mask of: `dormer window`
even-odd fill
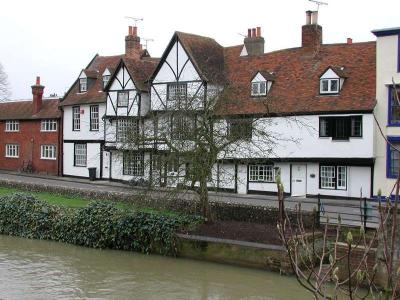
[[[260,82],[252,82],[251,95],[254,96],[265,96],[266,94],[267,87],[267,83],[266,81],[262,81]]]
[[[272,85],[272,83],[274,79],[274,77],[272,73],[262,71],[258,71],[252,79],[251,82],[251,96],[254,97],[263,97],[267,95]]]
[[[329,95],[335,95],[339,94],[342,88],[346,76],[344,67],[329,67],[320,77],[320,94]]]
[[[110,79],[110,75],[103,75],[103,88],[105,88],[108,83]]]
[[[320,93],[323,94],[335,94],[339,93],[339,79],[321,79],[320,82]]]
[[[80,78],[79,81],[79,88],[80,92],[86,92],[87,90],[87,78]]]

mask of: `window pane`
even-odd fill
[[[329,125],[328,119],[324,118],[320,118],[320,130],[319,135],[322,137],[327,137],[329,136],[328,131],[329,133],[328,128],[328,123]]]
[[[272,165],[249,165],[249,181],[262,182],[274,182],[275,180],[275,171]]]
[[[182,104],[183,105],[186,104],[187,88],[186,84],[182,83],[176,83],[174,84],[169,84],[168,87],[168,98],[167,100],[169,101],[168,106],[170,108],[180,108]]]
[[[335,79],[331,79],[333,80],[330,80],[330,91],[333,92],[338,92],[339,88],[339,80]]]
[[[329,91],[328,87],[329,89],[329,81],[327,80],[321,80],[321,89],[323,92],[327,92]]]
[[[261,95],[265,95],[266,93],[266,82],[261,82],[259,83],[260,85],[260,93]]]
[[[334,189],[335,187],[335,167],[333,166],[321,166],[320,168],[320,172],[321,188],[325,188]]]
[[[139,176],[143,176],[144,172],[144,158],[143,153],[129,152],[124,152],[123,157],[123,174],[126,175]]]
[[[120,92],[118,93],[117,106],[121,107],[125,107],[128,106],[128,101],[129,93],[127,92]]]
[[[78,107],[73,107],[73,130],[77,131],[80,130],[80,107],[76,106]]]
[[[86,166],[86,144],[75,144],[75,165],[78,166]]]
[[[354,116],[356,117],[351,117],[351,136],[354,137],[361,137],[362,135],[362,116]]]
[[[390,163],[389,170],[390,174],[388,174],[392,177],[398,177],[399,169],[400,166],[399,163],[400,156],[398,151],[391,147],[390,150]],[[392,144],[396,149],[400,149],[400,143],[392,143]]]
[[[128,119],[118,119],[117,122],[117,141],[120,142],[132,143],[136,142],[139,136],[139,120],[130,118]]]
[[[335,119],[335,131],[334,138],[339,139],[347,139],[348,137],[348,130],[347,123],[348,125],[347,119],[342,117],[340,119],[339,117]]]
[[[239,120],[228,120],[228,134],[230,138],[235,139],[251,139],[252,137],[252,119],[243,119]]]
[[[391,96],[392,94],[391,102],[391,106],[390,110],[391,112],[390,121],[395,123],[400,122],[400,106],[396,98],[395,91],[392,87]]]
[[[258,95],[259,91],[257,90],[259,90],[259,86],[258,83],[252,83],[252,95]]]
[[[337,183],[337,188],[340,189],[346,189],[347,185],[347,172],[346,174],[347,168],[344,166],[338,166],[337,169],[337,176],[338,174]]]
[[[91,130],[99,130],[99,108],[96,104],[96,106],[91,106],[90,109],[90,122]]]

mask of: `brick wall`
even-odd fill
[[[60,174],[59,158],[61,153],[60,132],[59,121],[57,126],[58,130],[55,132],[41,132],[41,120],[20,120],[20,132],[5,132],[6,121],[0,121],[0,169],[16,171],[21,171],[24,161],[32,161],[33,171],[37,173],[44,173],[56,175]],[[57,150],[57,160],[49,160],[41,159],[41,145],[55,145]],[[6,144],[19,144],[19,158],[6,158]]]

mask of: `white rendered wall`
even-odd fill
[[[100,178],[100,143],[87,143],[87,167],[82,167],[74,166],[74,143],[63,143],[63,174],[69,176],[89,177],[88,168],[96,167],[96,178]]]
[[[99,105],[99,131],[90,131],[90,105],[87,104],[79,106],[81,113],[83,109],[83,111],[80,115],[80,131],[73,131],[72,110],[72,106],[67,106],[63,107],[64,111],[63,116],[63,140],[104,140],[104,123],[102,119],[105,113],[105,103],[97,103],[92,105]]]
[[[349,140],[341,141],[332,140],[332,138],[319,138],[319,116],[299,116],[295,118],[285,118],[281,117],[257,120],[254,126],[261,129],[253,129],[253,137],[251,143],[247,142],[242,142],[232,146],[232,150],[222,154],[227,158],[306,158],[325,158],[373,158],[373,147],[374,123],[372,114],[363,114],[363,136],[360,138],[354,138],[350,137]],[[263,134],[268,133],[268,138]]]
[[[398,85],[400,82],[400,74],[397,69],[398,49],[398,35],[391,35],[393,36],[379,37],[377,39],[377,73],[376,82],[377,104],[374,111],[376,116],[383,131],[386,136],[400,136],[400,127],[387,127],[388,121],[388,88],[392,83],[392,77]],[[395,183],[395,179],[386,178],[386,143],[381,135],[377,126],[375,128],[375,158],[376,156],[374,171],[374,195],[377,195],[379,189],[381,189],[383,195],[389,195]]]

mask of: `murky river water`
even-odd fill
[[[294,299],[298,300],[311,299],[311,296],[301,289],[293,278],[281,276],[277,274],[268,272],[217,264],[158,256],[154,255],[150,256],[129,252],[106,250],[98,250],[53,242],[32,240],[5,236],[0,236],[0,299]]]

